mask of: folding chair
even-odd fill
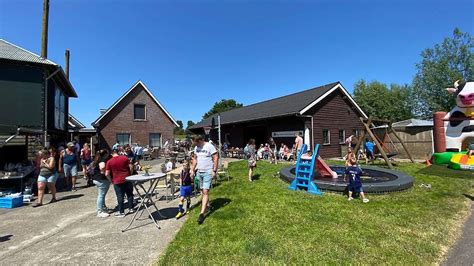
[[[229,162],[227,161],[223,161],[221,167],[218,172],[217,175],[218,173],[219,178],[222,176],[227,177],[227,181],[230,181],[230,177],[228,171]]]

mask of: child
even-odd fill
[[[308,151],[300,157],[303,159],[307,159],[306,160],[312,159],[312,151]]]
[[[356,160],[355,157],[355,156],[351,147],[348,147],[347,152],[348,152],[345,159],[346,159],[345,165],[346,167],[350,166],[350,161],[352,160]]]
[[[471,142],[468,147],[468,152],[467,152],[469,159],[474,153],[474,142]]]
[[[345,172],[346,176],[349,177],[349,186],[348,199],[349,201],[353,200],[352,194],[355,192],[360,193],[364,203],[370,202],[369,201],[369,199],[365,198],[360,177],[361,177],[362,173],[362,170],[358,167],[356,165],[356,160],[354,158],[347,160],[348,166]]]
[[[190,198],[192,194],[192,189],[193,191],[192,185],[193,181],[190,175],[190,162],[188,161],[187,160],[182,171],[180,175],[180,196],[179,211],[177,215],[176,214],[176,219],[178,219],[184,215],[189,213],[191,201]],[[185,198],[187,203],[186,209],[186,213],[183,207],[184,202]]]

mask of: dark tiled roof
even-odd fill
[[[221,124],[226,124],[257,120],[272,117],[277,117],[297,114],[298,113],[310,104],[319,98],[335,86],[339,84],[339,82],[336,82],[328,84],[322,86],[296,93],[257,103],[246,106],[221,113]],[[214,115],[195,124],[191,129],[201,128],[205,126],[210,126],[212,122],[212,117],[217,117]]]

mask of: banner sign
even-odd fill
[[[296,136],[299,132],[302,136],[303,135],[303,131],[279,131],[275,132],[272,132],[272,137],[275,138],[281,138],[286,137],[284,138],[291,137],[296,137]]]

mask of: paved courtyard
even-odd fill
[[[174,217],[177,211],[177,200],[167,202],[164,198],[156,203],[158,207],[166,218],[158,221],[162,229],[158,229],[148,218],[133,224],[138,227],[123,233],[121,231],[129,222],[132,216],[128,215],[124,218],[116,218],[112,216],[107,218],[97,218],[95,208],[97,191],[95,187],[80,188],[77,192],[67,192],[59,193],[57,203],[44,205],[38,208],[33,208],[28,205],[13,210],[0,209],[0,265],[21,264],[149,264],[157,259],[160,254],[174,237],[186,219],[185,217],[177,221]],[[106,197],[106,204],[110,207],[116,206],[116,198],[112,186]],[[52,196],[46,195],[45,202],[49,202]],[[81,178],[79,188],[86,183]],[[162,190],[160,195],[165,195]]]

